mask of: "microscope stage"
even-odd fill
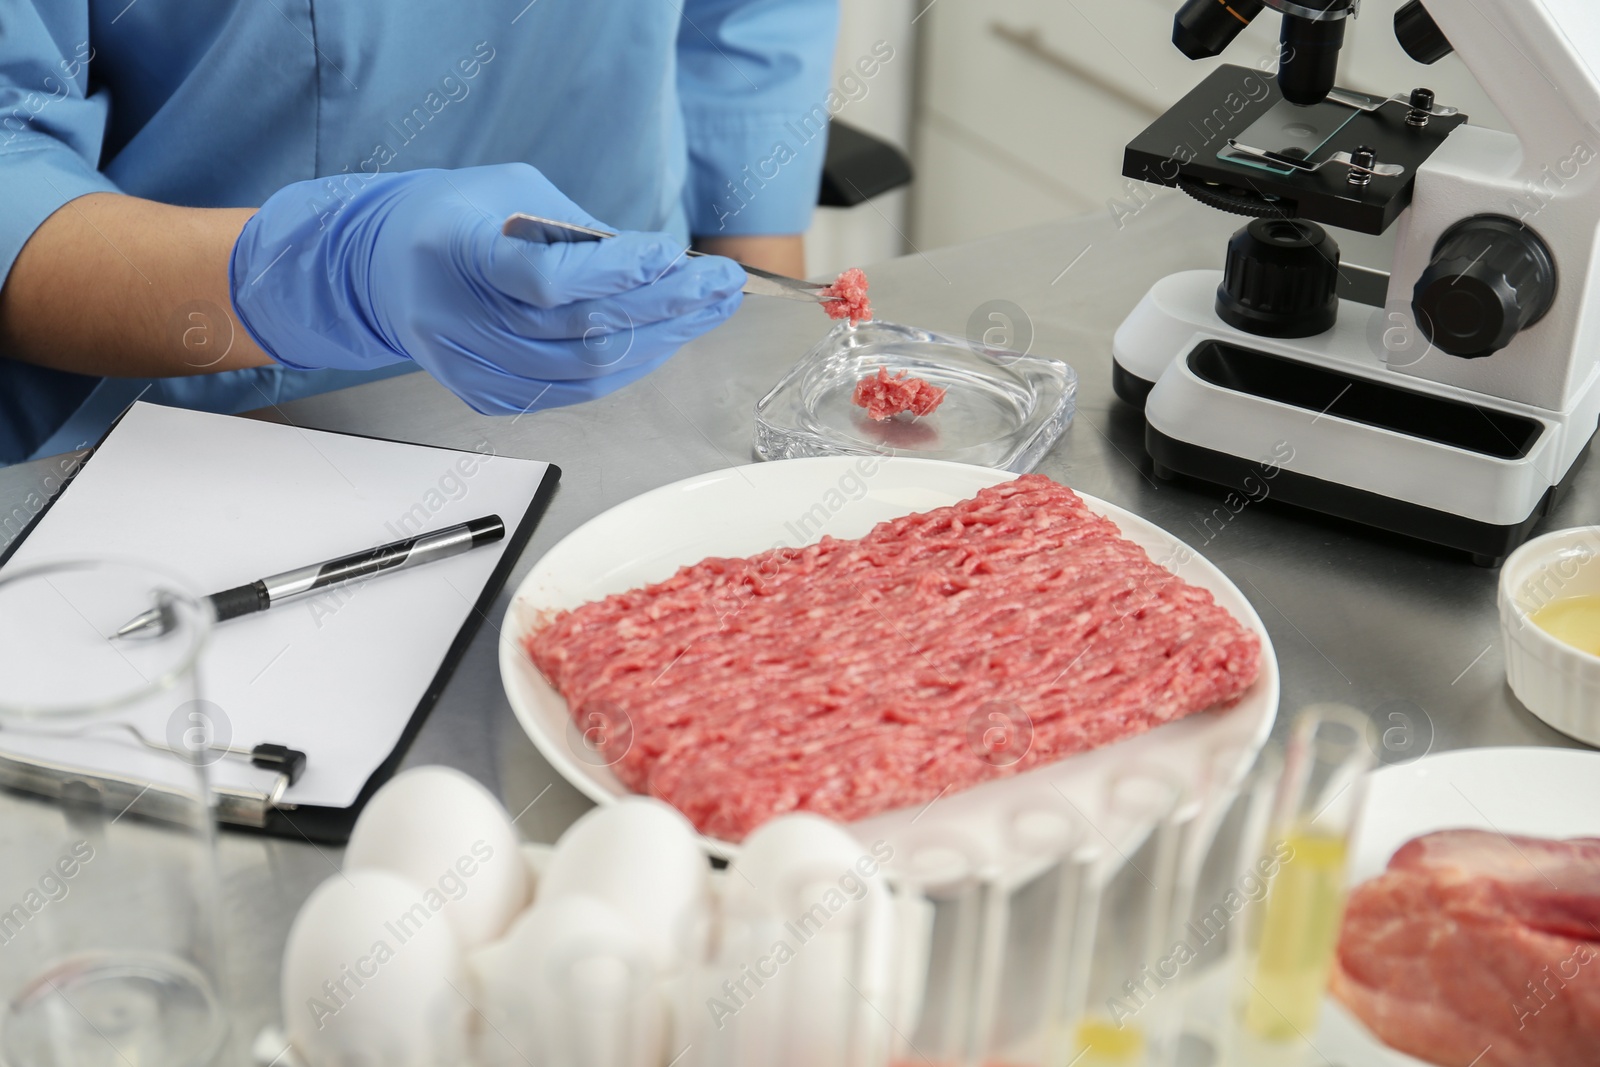
[[[1306,158],[1313,165],[1339,151],[1352,152],[1363,145],[1375,149],[1379,163],[1404,166],[1403,174],[1392,177],[1377,176],[1365,187],[1350,185],[1348,168],[1333,163],[1315,172],[1276,173],[1261,166],[1219,159],[1218,155],[1283,101],[1274,76],[1255,68],[1222,65],[1134,139],[1125,150],[1123,174],[1131,178],[1174,187],[1198,183],[1218,184],[1267,200],[1255,214],[1305,219],[1369,234],[1382,234],[1410,203],[1417,170],[1467,116],[1432,117],[1424,127],[1407,124],[1408,106],[1393,101],[1373,112],[1358,111]],[[1305,110],[1308,116],[1341,105],[1325,103]],[[1289,144],[1262,144],[1249,147],[1282,152]]]

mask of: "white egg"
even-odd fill
[[[379,1062],[400,1067],[424,1067],[445,1061],[462,1047],[467,1007],[456,991],[464,978],[464,957],[450,923],[422,904],[423,888],[387,871],[365,870],[331,877],[303,905],[289,933],[282,967],[281,992],[289,1040],[310,1067],[332,1067]]]
[[[704,941],[710,913],[709,864],[692,825],[672,807],[647,797],[629,797],[587,812],[562,835],[540,882],[540,903],[571,894],[589,894],[609,904],[632,923],[649,946],[655,966],[663,975],[679,971],[695,960]]]
[[[652,1067],[662,1062],[664,1005],[649,949],[637,930],[616,909],[591,895],[569,894],[537,904],[520,918],[506,938],[476,952],[470,960],[479,991],[477,1005],[487,1023],[478,1034],[478,1060],[487,1065],[541,1063],[607,1063],[637,1067]]]
[[[529,877],[516,832],[504,808],[486,788],[464,773],[447,767],[429,766],[408,770],[394,777],[373,796],[356,823],[344,857],[344,870],[384,869],[402,875],[423,888],[427,908],[444,915],[468,951],[501,937],[529,900]]]

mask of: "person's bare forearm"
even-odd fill
[[[803,237],[799,235],[744,235],[732,236],[702,237],[695,240],[695,247],[700,251],[728,257],[746,265],[796,278],[805,277],[805,257]]]
[[[253,210],[181,208],[118,194],[99,193],[77,198],[52,214],[26,243],[0,293],[0,356],[77,373],[121,377],[168,377],[228,370],[271,363],[236,320],[230,295],[228,267],[235,239]]]

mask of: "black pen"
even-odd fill
[[[503,538],[506,526],[499,516],[491,515],[328,561],[288,571],[208,596],[218,622],[265,610],[280,603],[319,592],[330,587],[382,573],[406,569],[456,555]],[[129,621],[115,633],[117,637],[154,636],[167,631],[171,625],[170,609],[159,605]]]

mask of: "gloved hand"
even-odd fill
[[[610,230],[579,208],[530,165],[509,164],[454,170],[428,170],[331,179],[341,198],[329,203],[329,178],[296,183],[275,193],[246,224],[233,250],[229,280],[235,309],[254,340],[279,363],[296,368],[364,369],[412,359],[480,413],[507,414],[593,399],[646,375],[686,342],[723,322],[740,304],[744,274],[733,261],[718,257],[684,257],[682,245],[666,234],[633,232],[596,242],[545,244],[504,237],[499,230],[508,214],[523,212]]]

